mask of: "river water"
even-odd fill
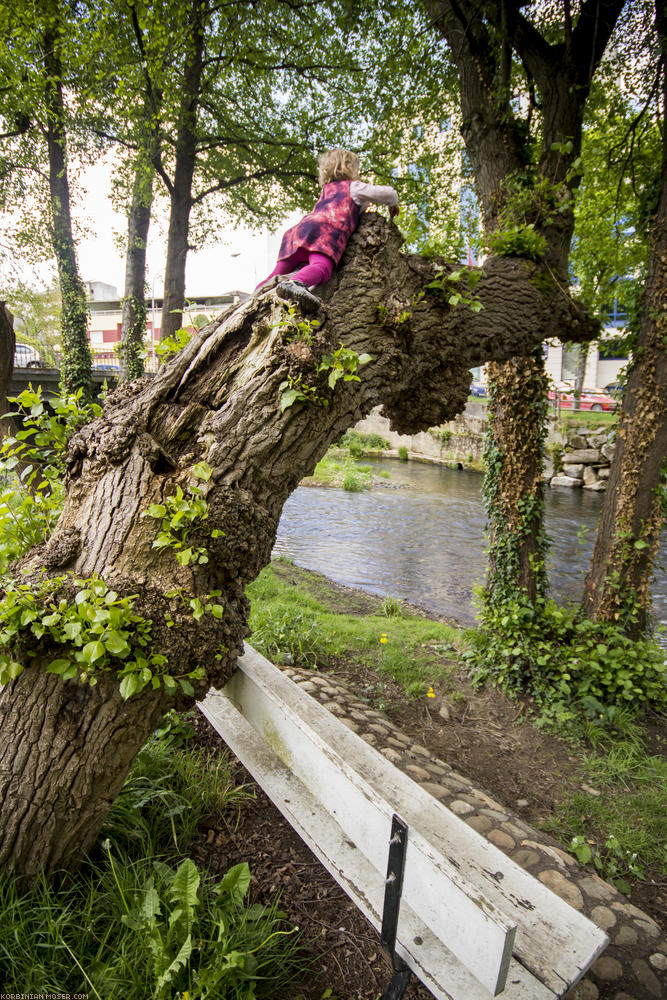
[[[274,553],[293,558],[298,565],[323,573],[335,581],[381,595],[391,595],[468,624],[474,619],[473,587],[483,581],[486,564],[484,528],[486,521],[481,499],[482,474],[413,462],[386,461],[375,466],[391,471],[391,483],[403,483],[402,489],[388,486],[358,493],[300,486],[285,504]],[[587,490],[546,489],[546,525],[552,541],[549,574],[552,595],[560,600],[577,602],[581,595],[584,575],[589,564],[602,497]],[[667,626],[667,533],[663,533],[659,562],[653,589],[654,610],[657,621]]]

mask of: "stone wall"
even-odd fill
[[[558,465],[558,470],[549,480],[551,487],[582,488],[595,491],[604,491],[609,477],[610,464],[614,453],[614,433],[606,430],[593,430],[579,429],[570,432],[563,449]]]
[[[388,419],[380,415],[379,408],[374,410],[355,426],[355,430],[364,434],[378,434],[390,443],[389,455],[397,456],[399,448],[405,447],[411,459],[453,465],[461,464],[467,467],[481,468],[484,446],[484,434],[487,426],[486,403],[469,402],[464,413],[458,415],[454,420],[414,435],[401,435],[390,430]]]
[[[357,424],[355,430],[364,434],[378,434],[389,442],[388,456],[397,457],[399,448],[405,447],[410,458],[415,460],[483,469],[484,437],[488,426],[486,401],[469,401],[465,411],[449,422],[415,435],[401,435],[390,430],[388,419],[380,415],[379,407]],[[547,456],[544,475],[545,481],[554,487],[581,488],[602,492],[606,487],[611,459],[613,455],[615,430],[578,428],[569,432],[566,440],[551,420],[547,438]]]

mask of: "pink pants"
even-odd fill
[[[326,255],[301,248],[289,257],[279,260],[270,275],[257,285],[258,289],[275,276],[290,274],[292,278],[308,286],[323,284],[330,279],[334,268],[334,262]],[[299,264],[306,264],[300,268]]]

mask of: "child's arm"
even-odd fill
[[[389,206],[389,213],[392,218],[399,213],[397,190],[390,186],[373,185],[355,179],[350,185],[350,195],[355,203],[364,211],[372,203],[383,204]]]

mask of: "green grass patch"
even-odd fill
[[[320,485],[342,488],[351,492],[358,492],[372,487],[372,471],[370,466],[357,464],[352,459],[347,451],[335,447],[330,449],[317,465],[311,477],[307,477],[307,481]]]
[[[570,411],[566,412],[562,410],[558,420],[558,424],[564,433],[574,429],[611,430],[618,424],[618,417],[617,412],[579,411]]]
[[[456,628],[412,614],[394,598],[378,599],[374,612],[347,613],[339,611],[340,594],[317,575],[276,561],[265,569],[246,590],[252,605],[250,642],[273,661],[326,668],[330,659],[343,656],[374,668],[398,681],[410,695],[418,695],[430,684],[451,674],[452,664],[448,657],[455,656],[460,633]]]
[[[641,740],[637,736],[609,742],[583,757],[581,771],[582,783],[591,788],[590,792],[584,789],[560,803],[554,816],[545,826],[557,836],[585,863],[592,863],[603,877],[611,881],[623,892],[629,892],[631,881],[644,878],[648,868],[664,877],[667,873],[667,842],[664,819],[667,814],[667,761],[662,757],[649,754]]]

